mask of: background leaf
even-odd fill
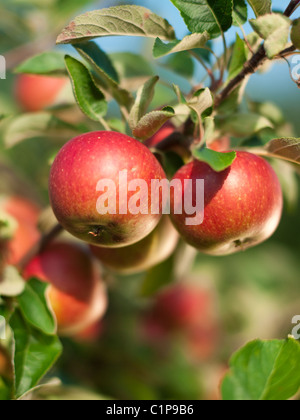
[[[237,26],[245,24],[247,22],[248,14],[247,5],[245,0],[233,0],[233,24]]]
[[[53,52],[49,51],[51,52],[46,52],[35,56],[27,60],[18,66],[15,70],[16,73],[23,73],[45,75],[67,75],[65,66],[64,55],[57,52]]]
[[[224,133],[234,135],[232,136],[242,137],[250,135],[255,133],[267,127],[273,127],[272,123],[266,118],[258,114],[252,113],[242,113],[238,114],[232,114],[225,119],[219,122],[219,128],[221,128]]]
[[[290,30],[291,21],[286,17],[280,14],[271,14],[259,17],[255,20],[251,20],[249,21],[254,30],[265,40],[265,48],[268,58],[272,58],[285,48],[287,44]]]
[[[13,332],[15,345],[14,361],[15,375],[15,394],[16,398],[20,398],[31,389],[35,387],[41,379],[53,365],[61,354],[62,347],[57,337],[55,336],[46,335],[28,325],[20,312],[16,310],[11,319],[10,324]]]
[[[170,107],[164,108],[166,109],[151,112],[142,117],[133,131],[134,136],[139,139],[145,140],[153,136],[167,121],[175,116],[175,111]]]
[[[231,369],[225,378],[222,385],[222,394],[224,400],[286,400],[294,396],[298,391],[300,387],[300,345],[295,339],[291,338],[285,340],[261,341],[257,340],[250,343],[236,353],[231,360],[230,365]]]
[[[274,139],[266,145],[266,149],[271,155],[292,162],[300,164],[300,139],[294,138],[280,138],[278,139]]]
[[[209,35],[206,31],[203,33],[195,33],[187,36],[180,41],[173,41],[167,44],[163,43],[158,37],[156,40],[153,49],[153,54],[154,58],[158,58],[166,55],[184,51],[191,50],[203,47],[209,39]]]
[[[189,30],[193,33],[202,33],[206,31],[213,37],[220,35],[222,31],[226,31],[232,26],[232,16],[233,4],[232,0],[171,0],[174,5],[179,9],[184,20]]]
[[[293,21],[293,23],[291,33],[291,39],[294,46],[298,49],[300,48],[300,18]]]
[[[20,295],[24,290],[25,286],[25,281],[24,281],[16,268],[12,266],[6,266],[3,273],[2,274],[0,285],[0,295],[3,296],[12,297]]]
[[[104,36],[121,35],[132,36],[157,37],[167,40],[171,40],[175,38],[174,28],[164,19],[144,7],[133,5],[123,5],[89,12],[75,18],[64,30],[57,39],[57,43],[73,43],[88,39]]]
[[[96,85],[100,78],[100,84],[102,88],[110,93],[116,100],[119,104],[128,108],[131,106],[133,99],[130,93],[124,89],[120,88],[120,81],[119,76],[111,61],[109,56],[94,42],[87,42],[76,45],[76,49],[79,53],[92,67],[96,71],[97,75],[97,80],[95,80]]]
[[[247,50],[245,42],[240,38],[238,34],[236,34],[236,42],[235,42],[229,67],[228,73],[228,80],[231,80],[240,73],[243,68],[245,62],[247,61],[248,57],[248,50]]]
[[[260,16],[271,13],[271,7],[272,3],[271,0],[247,0],[254,12],[257,17]]]
[[[151,103],[154,96],[154,89],[159,79],[158,75],[151,78],[138,90],[135,102],[131,110],[129,118],[129,125],[133,131],[142,117],[147,111],[148,108]]]
[[[76,100],[80,108],[87,116],[93,120],[97,121],[101,118],[106,115],[107,109],[107,103],[103,94],[100,89],[96,86],[94,81],[89,71],[81,62],[70,56],[66,56],[65,59],[66,64],[70,77],[72,81],[73,89]]]
[[[41,282],[36,279],[31,279],[30,282],[26,282],[25,289],[22,294],[18,296],[18,300],[19,306],[23,316],[29,324],[46,334],[51,335],[56,332],[56,323],[54,319],[53,315],[48,306],[46,298],[46,292],[49,285]]]

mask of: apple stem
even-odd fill
[[[42,237],[29,251],[21,260],[18,264],[18,269],[22,272],[27,265],[30,261],[33,258],[39,253],[45,249],[47,245],[53,241],[56,237],[62,233],[63,229],[63,228],[60,224],[56,224],[50,231],[42,236]]]

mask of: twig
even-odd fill
[[[292,0],[288,6],[284,13],[285,16],[290,17],[294,12],[300,4],[300,0]]]

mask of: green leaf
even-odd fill
[[[210,114],[213,106],[213,99],[212,94],[209,88],[197,91],[194,96],[187,104],[189,108],[196,112],[198,119],[201,124],[202,121],[202,117],[208,115],[204,115],[208,110],[208,114]]]
[[[23,293],[25,286],[25,282],[24,280],[21,276],[16,268],[12,266],[6,266],[3,273],[2,273],[0,285],[0,295],[3,296],[10,297],[14,297],[19,295]]]
[[[294,46],[298,49],[300,49],[300,18],[299,18],[295,20],[294,20],[292,25],[291,36],[291,40]]]
[[[271,8],[272,4],[271,0],[247,0],[254,12],[256,16],[256,17],[271,13],[272,9]]]
[[[209,34],[205,31],[204,33],[195,33],[187,36],[181,40],[172,41],[166,44],[159,38],[156,39],[153,49],[153,54],[154,58],[159,58],[166,55],[175,53],[185,51],[191,50],[204,47],[207,42],[210,38]]]
[[[64,56],[60,53],[54,52],[47,52],[40,54],[30,58],[18,66],[15,70],[16,73],[22,73],[44,75],[65,75],[67,74],[65,66]]]
[[[213,37],[219,36],[223,32],[227,31],[232,26],[232,20],[233,0],[228,0],[171,0],[174,5],[178,8],[189,30],[193,33],[202,33],[206,31]]]
[[[193,156],[198,160],[207,163],[215,172],[220,172],[230,167],[236,158],[236,152],[222,153],[206,148],[200,149],[193,149]]]
[[[76,49],[79,53],[92,67],[96,72],[98,77],[96,81],[95,79],[96,85],[99,77],[101,86],[113,96],[119,104],[128,108],[129,108],[132,103],[133,99],[130,93],[124,89],[120,88],[120,82],[119,77],[108,55],[94,42],[84,42],[76,45]]]
[[[26,393],[37,385],[38,383],[53,365],[61,354],[62,348],[60,340],[55,336],[46,335],[27,324],[20,311],[16,310],[11,319],[10,324],[13,332],[15,345],[14,359],[15,379],[15,394],[16,398],[20,398]]]
[[[15,218],[10,215],[4,211],[0,208],[0,244],[4,243],[1,241],[6,241],[13,238],[18,227],[18,223]],[[1,288],[1,284],[0,282],[0,286]]]
[[[267,144],[265,149],[271,156],[285,160],[295,163],[300,164],[300,138],[277,138],[279,139],[274,139]]]
[[[167,107],[162,110],[154,111],[149,113],[142,117],[133,131],[135,137],[141,140],[145,140],[153,136],[167,121],[175,116],[175,112],[173,108]]]
[[[116,53],[110,54],[110,58],[119,75],[123,79],[138,78],[145,77],[149,77],[153,75],[153,69],[150,63],[141,55],[128,52],[124,52],[120,53]]]
[[[53,315],[48,306],[46,298],[46,292],[49,285],[45,283],[39,281],[35,279],[30,280],[32,281],[26,283],[25,289],[23,293],[17,298],[19,305],[20,309],[24,318],[26,319],[27,323],[31,324],[35,328],[40,330],[46,334],[51,335],[55,334],[56,330],[56,322],[54,319]]]
[[[111,81],[118,83],[120,82],[119,77],[108,55],[94,42],[90,41],[86,42],[83,42],[79,44],[75,45],[76,50],[82,55],[85,60],[86,58],[100,74],[103,75]]]
[[[171,40],[175,38],[175,33],[173,27],[164,19],[144,7],[133,5],[121,5],[85,13],[85,14],[75,18],[63,31],[59,36],[57,40],[57,44],[74,43],[89,39],[105,36],[125,35],[128,36],[159,37],[166,40]]]
[[[155,91],[155,86],[159,80],[158,76],[151,77],[138,91],[135,102],[131,110],[129,118],[129,125],[132,130],[134,130],[140,120],[146,112],[153,99]]]
[[[251,135],[267,127],[273,128],[272,123],[266,118],[258,114],[252,113],[241,113],[237,114],[233,114],[229,116],[218,122],[219,127],[224,133],[232,135],[238,137],[243,137]]]
[[[300,387],[300,345],[295,339],[290,338],[286,340],[281,340],[263,341],[257,340],[250,343],[236,353],[231,360],[230,365],[230,371],[225,378],[222,385],[223,400],[286,400],[294,396],[298,391]]]
[[[247,50],[245,42],[240,38],[238,34],[236,34],[236,41],[234,46],[230,63],[228,72],[229,72],[228,76],[228,80],[231,80],[239,74],[242,70],[245,62],[247,61],[248,57],[248,50]]]
[[[253,21],[253,19],[249,21],[254,30],[259,34],[259,36],[265,40],[265,44],[264,44],[267,55],[270,59],[275,56],[285,48],[287,44],[290,31],[291,21],[286,17],[280,14],[273,14],[262,16]]]
[[[87,68],[79,61],[72,57],[67,55],[65,58],[66,65],[72,82],[74,94],[77,102],[81,110],[85,114],[91,119],[95,121],[100,121],[98,120],[107,114],[107,103],[103,94],[100,89],[96,86],[91,74]]]
[[[192,78],[194,74],[195,69],[195,65],[192,56],[188,53],[190,52],[180,52],[178,53],[170,55],[167,60],[163,65],[166,68],[185,78]]]
[[[4,142],[6,147],[10,148],[29,138],[41,137],[54,138],[57,140],[66,140],[79,134],[81,130],[78,128],[70,124],[63,121],[49,113],[45,112],[41,112],[39,113],[23,114],[11,120],[11,121],[4,133]]]
[[[233,0],[233,24],[236,26],[242,25],[246,23],[248,18],[248,12],[247,5],[245,1],[246,0]]]

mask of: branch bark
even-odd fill
[[[263,63],[268,60],[265,49],[263,44],[257,52],[253,55],[249,61],[245,63],[243,70],[227,85],[215,99],[215,106],[218,107],[243,81],[248,75],[254,74]],[[283,14],[289,18],[292,14],[300,4],[300,0],[292,0]],[[282,55],[283,52],[278,55]]]

